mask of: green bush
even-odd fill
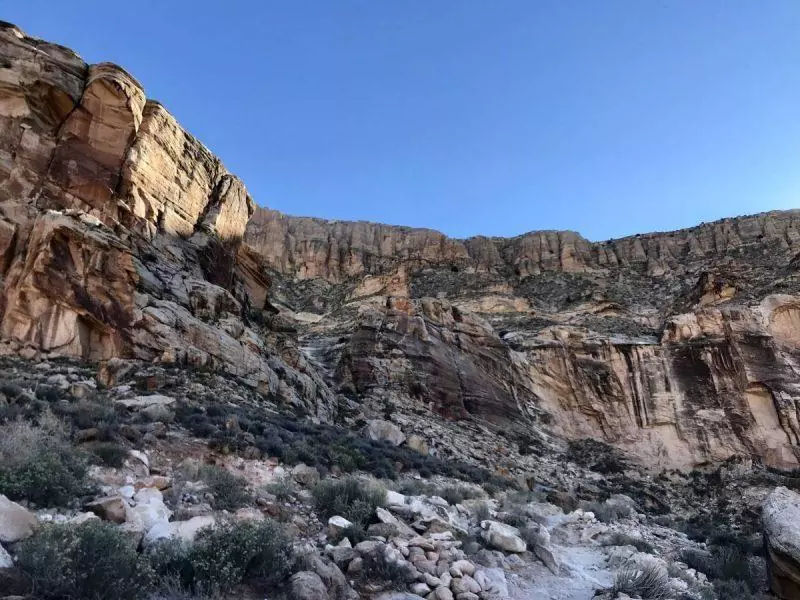
[[[599,521],[606,523],[611,523],[623,518],[631,517],[632,510],[629,506],[618,504],[610,504],[606,502],[598,502],[585,502],[581,503],[581,508],[585,511],[591,511]]]
[[[217,510],[223,510],[234,511],[244,506],[251,504],[253,500],[252,494],[248,491],[247,482],[242,478],[234,475],[225,469],[216,466],[206,465],[200,470],[200,477],[207,485],[213,496],[212,507]]]
[[[129,455],[128,450],[123,446],[115,442],[97,442],[88,446],[89,452],[102,464],[109,467],[117,468],[121,468]]]
[[[295,562],[291,539],[280,524],[271,519],[259,522],[224,523],[200,532],[188,555],[191,585],[195,588],[218,591],[240,583],[245,580],[265,588],[271,587],[285,580],[292,572]]]
[[[86,492],[85,479],[88,461],[82,452],[74,448],[66,441],[57,425],[51,423],[41,427],[35,427],[27,423],[17,421],[0,426],[0,492],[13,500],[27,500],[41,506],[53,506],[66,505]]]
[[[313,488],[312,492],[316,509],[325,519],[338,515],[347,519],[355,525],[365,527],[374,516],[376,508],[385,504],[386,490],[374,484],[352,477],[348,477],[340,480],[330,479],[323,480]]]
[[[153,582],[153,573],[145,559],[137,553],[130,537],[112,525],[96,520],[92,520],[80,525],[47,525],[36,535],[20,543],[17,548],[17,564],[34,582],[36,597],[46,600],[65,600],[81,598],[96,600],[137,600],[149,591]]]
[[[265,486],[265,491],[275,496],[278,501],[284,502],[290,499],[296,492],[296,487],[293,481],[288,477],[283,477]]]
[[[690,567],[707,575],[716,584],[720,582],[739,582],[747,587],[751,591],[756,591],[762,588],[766,580],[765,566],[763,558],[747,555],[739,545],[712,545],[708,551],[694,550],[684,550],[681,554],[681,560]]]

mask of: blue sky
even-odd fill
[[[800,2],[796,0],[268,0],[256,1],[140,0],[134,3],[99,1],[5,0],[0,15],[33,35],[72,47],[89,62],[110,61],[123,65],[143,83],[149,96],[162,102],[245,182],[258,203],[292,214],[432,227],[454,236],[513,235],[536,229],[574,229],[595,241],[638,232],[679,228],[721,217],[800,206]]]

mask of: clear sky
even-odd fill
[[[637,232],[678,228],[721,217],[800,206],[800,0],[227,0],[140,0],[136,2],[25,0],[3,0],[0,15],[33,35],[72,47],[89,62],[110,61],[123,65],[142,82],[149,97],[160,100],[245,182],[258,203],[292,214],[432,227],[454,236],[513,235],[536,229],[574,229],[595,241]]]

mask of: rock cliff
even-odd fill
[[[489,424],[524,444],[559,445],[563,439],[593,437],[630,450],[652,467],[687,467],[744,455],[781,467],[797,466],[800,446],[798,348],[800,341],[800,211],[776,212],[724,220],[676,232],[645,234],[594,244],[574,232],[538,231],[507,239],[478,237],[459,241],[432,230],[292,217],[256,206],[240,182],[125,70],[108,63],[89,65],[68,49],[27,36],[11,24],[0,24],[0,332],[3,352],[32,356],[65,355],[102,363],[110,379],[119,358],[223,371],[277,400],[317,419],[355,425],[377,416],[393,419],[416,442],[437,453],[437,440],[425,429],[429,417]]]
[[[141,85],[123,69],[107,63],[88,65],[69,49],[28,37],[11,24],[0,24],[0,330],[5,352],[57,354],[101,361],[119,357],[221,369],[249,381],[251,385],[324,419],[331,419],[336,408],[332,393],[286,339],[261,326],[270,320],[265,310],[269,278],[260,259],[241,242],[245,227],[255,207],[243,184],[158,103],[147,99]]]
[[[262,254],[280,285],[274,295],[283,312],[302,324],[301,342],[338,390],[385,404],[421,405],[450,418],[478,417],[517,427],[521,421],[532,435],[546,430],[567,438],[594,437],[630,450],[651,465],[687,467],[739,455],[753,456],[780,467],[798,464],[797,376],[800,228],[800,211],[776,212],[719,221],[676,232],[654,233],[593,244],[573,232],[536,231],[511,239],[488,238],[450,239],[436,231],[292,217],[259,207],[249,224],[244,238]]]

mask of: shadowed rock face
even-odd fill
[[[510,239],[490,238],[450,239],[436,231],[292,217],[257,208],[244,238],[263,255],[280,287],[273,292],[284,313],[300,322],[302,347],[322,366],[332,387],[379,404],[423,405],[451,418],[473,416],[536,433],[542,428],[567,438],[594,437],[628,449],[652,465],[685,467],[747,454],[784,467],[797,464],[798,436],[797,401],[800,396],[796,371],[800,323],[797,310],[800,290],[797,267],[800,250],[800,211],[776,212],[709,223],[682,231],[641,235],[594,244],[571,232],[534,232]]]
[[[121,68],[110,64],[87,65],[70,50],[28,37],[11,24],[0,24],[0,325],[4,352],[59,354],[99,361],[120,357],[224,369],[261,390],[329,421],[335,414],[333,394],[297,352],[291,353],[292,342],[254,324],[263,322],[270,280],[260,258],[242,243],[243,232],[255,206],[244,186],[203,145],[188,134],[160,104],[147,100],[142,86]]]
[[[512,238],[452,239],[430,230],[290,217],[255,206],[242,183],[159,104],[147,99],[142,86],[121,68],[109,64],[87,65],[70,50],[26,36],[12,25],[0,24],[0,347],[4,353],[75,356],[98,362],[119,357],[225,370],[254,387],[320,419],[334,420],[340,404],[362,414],[433,411],[452,420],[472,419],[538,440],[594,437],[630,450],[650,465],[684,467],[746,454],[783,467],[797,465],[800,321],[800,210],[723,220],[685,230],[593,243],[572,232],[541,231]]]

